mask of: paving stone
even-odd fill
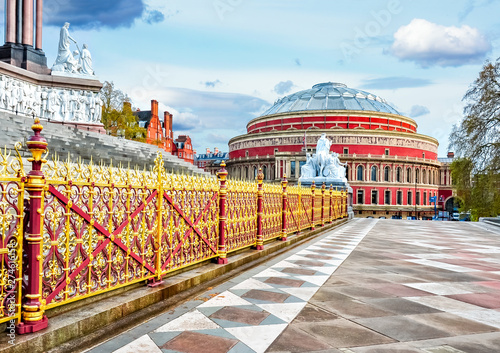
[[[284,351],[289,352],[312,352],[324,350],[332,350],[331,346],[321,341],[301,330],[293,327],[288,327],[280,336],[276,341],[274,341],[268,349],[267,352],[280,352]],[[341,351],[333,350],[339,352]]]
[[[297,316],[294,321],[294,323],[303,322],[316,322],[329,321],[334,320],[340,318],[335,314],[321,308],[313,305],[307,304]]]
[[[386,299],[367,299],[366,302],[379,308],[383,310],[389,311],[394,313],[403,315],[428,313],[439,312],[437,309],[400,298],[390,298]]]
[[[448,295],[447,297],[462,301],[468,303],[483,307],[485,308],[494,309],[500,308],[500,296],[487,293],[473,293],[469,294]]]
[[[271,284],[275,284],[284,286],[289,287],[298,287],[302,286],[305,282],[305,281],[293,279],[276,277],[270,277],[264,281],[264,283]]]
[[[366,318],[355,319],[354,321],[364,326],[372,329],[375,331],[399,341],[410,341],[427,339],[439,337],[445,337],[450,336],[450,334],[431,326],[423,324],[404,316],[388,316],[390,317]]]
[[[262,311],[249,310],[237,307],[225,307],[215,312],[208,317],[214,319],[220,319],[228,321],[233,321],[247,324],[252,325],[258,325],[265,319],[269,316],[269,313]]]
[[[319,323],[297,323],[296,327],[308,333],[317,339],[330,345],[337,348],[344,347],[353,347],[389,343],[395,341],[392,339],[387,337],[356,323],[343,319],[338,319],[331,321],[326,321]]]
[[[245,298],[247,298],[259,300],[264,301],[279,303],[283,303],[290,295],[282,293],[278,293],[269,291],[259,290],[250,290],[240,297]]]
[[[174,338],[174,339],[166,343],[162,346],[160,348],[186,353],[226,353],[234,346],[238,343],[238,340],[202,334],[195,332],[191,332],[187,331],[182,333]]]

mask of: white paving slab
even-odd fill
[[[166,332],[185,331],[189,331],[209,329],[216,329],[220,327],[218,325],[203,314],[195,309],[167,323],[154,331],[155,332]]]
[[[144,335],[130,343],[113,352],[114,353],[162,353],[162,351],[154,342],[148,335]]]

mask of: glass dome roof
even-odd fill
[[[314,85],[311,89],[301,91],[284,97],[276,101],[273,106],[266,111],[262,116],[264,116],[281,113],[320,110],[354,110],[371,111],[389,113],[400,115],[398,111],[391,106],[383,99],[375,95],[365,91],[349,88],[345,84],[339,83],[329,82]]]

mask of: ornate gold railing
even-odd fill
[[[261,171],[256,182],[230,180],[223,162],[217,178],[169,174],[165,170],[162,157],[158,156],[151,171],[60,160],[56,155],[50,162],[44,159],[48,144],[41,135],[42,127],[37,119],[32,127],[35,133],[26,144],[32,153],[30,173],[25,176],[21,156],[11,158],[6,150],[0,153],[0,226],[1,231],[0,254],[0,322],[16,320],[18,333],[34,332],[47,327],[48,320],[44,314],[45,310],[140,282],[146,282],[153,286],[160,284],[163,276],[176,270],[215,258],[218,263],[228,263],[227,254],[249,247],[263,250],[265,241],[279,238],[283,240],[290,234],[330,222],[345,215],[345,194],[325,188],[289,186],[285,178],[280,185],[264,184]]]

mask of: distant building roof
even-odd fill
[[[137,118],[138,120],[139,126],[147,129],[150,123],[152,116],[151,111],[137,111],[133,113]]]
[[[454,159],[455,158],[442,157],[444,158],[438,158],[438,161],[442,163],[452,163]]]
[[[195,160],[225,160],[229,159],[229,152],[220,152],[216,154],[215,153],[203,154],[197,154]]]

